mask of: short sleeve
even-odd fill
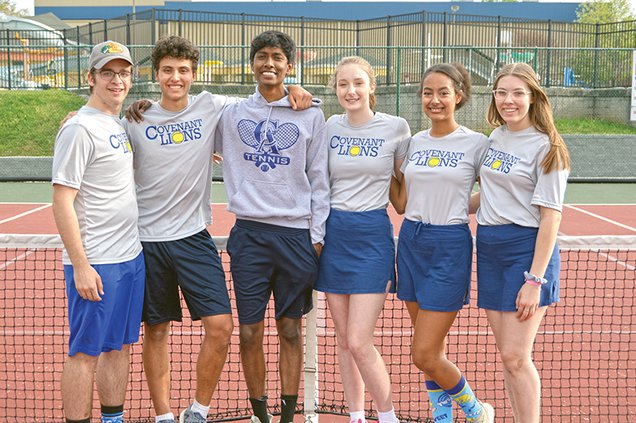
[[[89,164],[93,161],[95,152],[93,143],[90,135],[80,124],[69,124],[62,128],[58,135],[55,143],[52,173],[52,183],[67,186],[76,189],[80,188],[84,173]]]
[[[481,167],[484,162],[490,146],[490,139],[483,134],[479,134],[480,136],[477,141],[479,142],[479,147],[476,151],[474,158],[474,167],[476,172],[476,177],[479,177]]]
[[[402,160],[406,157],[410,143],[411,135],[410,127],[405,119],[401,118],[399,119],[400,124],[396,134],[397,142],[397,146],[394,157],[396,161]]]
[[[569,173],[569,169],[561,169],[555,170],[545,173],[543,168],[542,163],[550,147],[549,142],[542,150],[537,162],[537,183],[532,197],[531,204],[538,206],[545,207],[561,211],[562,210]]]

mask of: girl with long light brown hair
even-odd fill
[[[495,128],[490,137],[491,144],[480,172],[480,204],[477,213],[478,228],[477,237],[478,306],[485,309],[503,363],[505,387],[512,407],[515,422],[539,423],[540,417],[540,378],[531,356],[535,337],[548,306],[559,301],[559,282],[560,260],[556,241],[570,164],[567,148],[555,127],[551,106],[532,68],[525,63],[515,63],[503,67],[496,77],[487,119]]]

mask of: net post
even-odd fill
[[[304,408],[305,422],[310,423],[318,423],[318,416],[316,412],[316,404],[318,400],[318,367],[317,352],[317,315],[320,307],[318,303],[318,292],[313,290],[312,297],[314,308],[306,315],[304,366]]]

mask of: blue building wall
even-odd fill
[[[136,6],[138,12],[154,8],[159,9],[216,12],[221,13],[238,13],[319,18],[338,20],[345,16],[349,19],[369,19],[424,11],[453,13],[452,6],[460,6],[456,13],[466,15],[496,16],[565,22],[573,22],[576,18],[576,13],[579,3],[540,3],[536,2],[508,3],[454,2],[322,2],[318,1],[302,2],[195,2],[166,1],[164,7]],[[35,15],[51,12],[63,20],[95,20],[116,18],[132,13],[132,7],[99,6],[91,7],[61,7],[35,7]]]

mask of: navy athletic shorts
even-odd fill
[[[312,244],[309,230],[285,227],[258,222],[238,219],[229,236],[227,247],[236,298],[236,303],[240,324],[253,324],[263,321],[271,294],[274,294],[275,316],[276,321],[282,317],[293,318],[300,318],[312,309],[312,293],[318,269],[318,257]]]
[[[193,320],[198,320],[202,317],[224,314],[231,314],[231,307],[222,263],[215,245],[209,233],[205,230],[180,240],[157,242],[142,242],[146,263],[146,289],[144,305],[143,321],[152,325],[168,321],[181,321],[182,313],[179,292],[180,288]]]

